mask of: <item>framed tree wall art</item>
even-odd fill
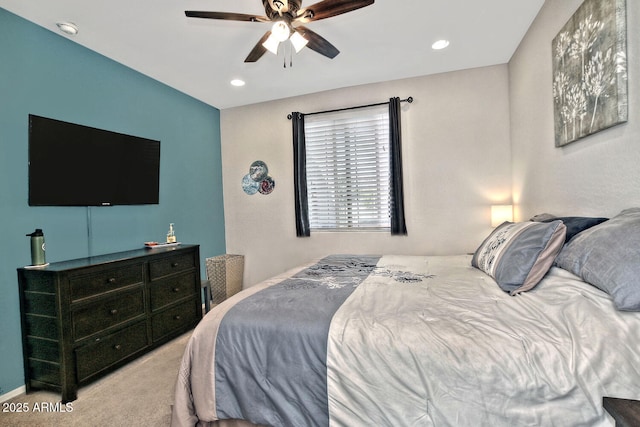
[[[628,112],[627,97],[626,22],[626,0],[586,0],[578,9],[552,41],[553,88],[555,139],[555,147],[560,147],[607,128],[627,121]]]

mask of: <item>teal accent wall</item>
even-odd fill
[[[24,385],[18,289],[16,268],[30,264],[29,238],[24,235],[42,227],[45,235],[47,261],[52,262],[142,247],[144,241],[165,239],[169,223],[174,222],[179,242],[201,244],[201,268],[205,257],[225,253],[225,247],[219,110],[89,50],[61,36],[18,17],[0,8],[0,235],[0,396]],[[161,141],[160,205],[99,207],[28,207],[28,117],[29,113]]]

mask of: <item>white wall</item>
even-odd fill
[[[613,216],[626,207],[640,206],[640,124],[638,120],[640,108],[640,30],[640,1],[627,0],[627,39],[629,111],[628,122],[590,136],[561,148],[556,148],[554,144],[551,50],[552,40],[581,4],[583,0],[547,0],[509,64],[511,107],[511,135],[512,141],[514,197],[519,204],[522,218],[526,219],[537,213],[548,212],[560,215],[584,215]]]
[[[496,66],[348,88],[221,111],[222,154],[227,253],[245,254],[245,288],[305,261],[332,253],[458,254],[475,250],[490,229],[490,205],[511,200],[511,158],[509,136],[508,65]],[[415,98],[414,104],[403,104],[402,118],[405,204],[408,236],[391,236],[386,233],[314,233],[308,238],[295,237],[291,122],[285,117],[292,111],[310,112],[385,101],[394,96]],[[254,160],[265,161],[277,186],[271,195],[246,195],[241,188],[241,181]]]

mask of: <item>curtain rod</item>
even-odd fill
[[[383,102],[372,104],[357,106],[343,108],[309,113],[302,113],[306,116],[327,113],[337,112],[361,108],[365,108],[389,104],[388,100],[387,102]],[[414,98],[410,96],[409,97],[399,101],[404,102],[412,103]],[[292,119],[292,115],[288,113],[287,117],[290,121]]]

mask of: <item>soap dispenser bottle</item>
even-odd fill
[[[167,234],[167,243],[176,243],[176,239],[174,227],[174,223],[170,223],[169,230]]]

